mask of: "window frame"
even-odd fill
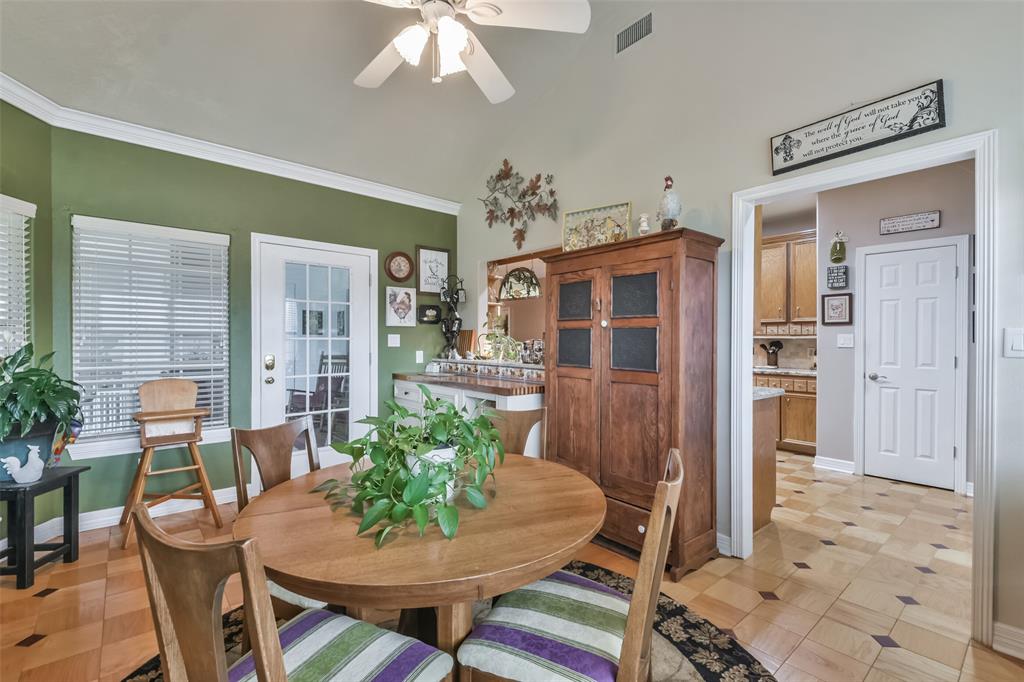
[[[35,204],[6,195],[0,194],[0,211],[17,215],[25,219],[24,252],[24,293],[25,297],[24,306],[24,318],[21,325],[24,333],[24,343],[30,343],[33,339],[32,310],[32,234],[37,213],[37,208]],[[13,347],[12,352],[18,349]]]
[[[230,424],[231,412],[230,389],[231,375],[230,360],[230,235],[220,233],[163,226],[87,216],[72,215],[72,229],[95,229],[110,233],[123,232],[127,235],[142,235],[147,238],[175,239],[224,246],[226,258],[224,268],[226,343],[224,354],[226,363],[224,378],[226,386],[224,400],[224,425],[204,429],[201,444],[223,443],[230,441]],[[136,453],[140,451],[138,432],[126,433],[120,432],[115,434],[91,436],[68,447],[72,459],[88,459]],[[71,353],[72,377],[76,376],[77,368],[75,360],[75,339],[79,329],[73,312],[71,326]],[[73,308],[76,300],[75,249],[73,245],[72,256],[71,298]],[[157,447],[158,450],[180,448],[180,444]]]

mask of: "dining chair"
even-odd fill
[[[539,457],[543,459],[546,419],[546,407],[533,410],[514,411],[510,410],[489,410],[497,416],[492,421],[506,452],[518,454],[524,454],[530,432],[535,425],[540,424],[540,444],[541,452]]]
[[[473,681],[512,680],[523,682],[641,682],[649,679],[653,625],[671,534],[683,481],[682,461],[678,449],[671,449],[668,456],[665,479],[658,483],[641,553],[632,597],[627,597],[612,588],[567,571],[559,571],[541,580],[499,597],[492,610],[479,621],[457,652],[458,660]]]
[[[144,504],[138,504],[133,510],[145,580],[158,641],[163,679],[167,682],[207,681],[212,682],[279,682],[289,678],[306,680],[438,682],[452,670],[452,657],[417,640],[341,615],[318,609],[307,609],[278,628],[275,621],[262,562],[255,539],[206,544],[183,541],[160,530],[153,522]],[[244,616],[250,647],[248,652],[228,667],[221,616],[222,597],[227,579],[237,572],[241,575]]]
[[[210,414],[210,409],[197,407],[198,384],[190,380],[177,378],[163,378],[142,383],[138,389],[141,410],[131,416],[139,425],[139,437],[142,450],[119,522],[123,531],[122,548],[127,548],[133,533],[131,510],[137,503],[147,499],[150,507],[172,500],[201,500],[218,528],[222,527],[222,522],[198,446],[202,439],[202,419]],[[153,462],[156,448],[181,444],[187,448],[193,464],[153,470]],[[147,481],[150,477],[194,471],[195,481],[171,492],[145,492]]]
[[[300,418],[270,427],[255,429],[230,428],[238,510],[240,513],[249,503],[249,498],[244,461],[246,451],[252,456],[253,464],[259,475],[262,489],[267,490],[291,479],[291,463],[295,444],[301,437],[311,472],[320,469],[316,437],[311,416],[306,415]],[[268,580],[270,593],[272,597],[296,608],[325,608],[328,604],[304,596],[286,589]],[[275,612],[279,615],[285,614],[289,611],[276,604]]]

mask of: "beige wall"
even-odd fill
[[[684,203],[683,224],[727,238],[720,254],[718,329],[718,455],[717,470],[718,530],[730,533],[730,411],[731,193],[780,179],[770,174],[769,136],[941,77],[945,80],[948,127],[786,174],[783,179],[989,129],[998,129],[998,236],[997,325],[1024,326],[1024,70],[1024,3],[711,2],[602,2],[584,43],[565,64],[536,63],[534,68],[560,69],[561,80],[523,113],[517,125],[494,130],[492,157],[477,170],[478,185],[466,188],[459,220],[458,268],[469,289],[468,324],[476,323],[474,300],[483,290],[483,261],[515,253],[508,227],[487,228],[478,199],[487,176],[507,156],[523,173],[552,172],[563,210],[629,200],[635,212],[655,212],[665,174],[672,174]],[[1024,360],[995,359],[998,429],[995,439],[998,493],[996,619],[1024,628],[1024,537],[1017,520],[1024,517],[1024,457],[1021,453],[1024,436]],[[653,9],[654,33],[616,57],[614,33]],[[560,243],[559,223],[544,219],[530,226],[524,251]],[[501,63],[518,55],[492,54]]]
[[[846,245],[850,287],[836,293],[853,292],[855,301],[861,292],[861,273],[856,271],[856,249],[862,247],[974,233],[974,161],[965,161],[916,172],[820,193],[818,197],[818,293],[827,293],[826,279],[832,235],[841,229],[849,239]],[[855,317],[853,326],[818,326],[818,370],[817,453],[827,457],[853,461],[854,430],[851,416],[854,410],[855,372],[855,348],[836,348],[837,334],[852,333],[862,321]],[[938,229],[881,236],[878,231],[880,218],[909,214],[928,210],[941,210],[941,223]],[[973,443],[968,439],[968,480],[972,480]],[[969,345],[969,375],[973,372],[974,344]],[[973,417],[971,413],[967,432],[972,433]],[[969,404],[973,405],[973,387],[969,392]]]
[[[544,339],[546,305],[545,307],[546,280],[541,280],[541,288],[542,294],[540,298],[526,299],[506,302],[503,306],[509,310],[509,335],[518,340],[539,339]]]

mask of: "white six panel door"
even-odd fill
[[[371,408],[371,368],[370,258],[365,255],[266,243],[260,244],[260,319],[253,322],[254,329],[258,329],[260,354],[252,360],[259,365],[261,426],[270,426],[307,415],[312,418],[323,466],[346,460],[328,447],[333,443],[344,442],[364,434],[366,427],[355,422],[369,415]],[[309,470],[304,453],[293,459],[293,475]]]
[[[956,417],[956,383],[955,360],[957,333],[956,245],[866,255],[864,295],[864,474],[950,489],[954,488],[954,452]]]

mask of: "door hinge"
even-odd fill
[[[369,354],[369,358],[368,363],[371,367],[373,364],[373,355],[371,351]]]
[[[958,367],[958,356],[954,356],[954,369],[957,369]]]
[[[954,446],[953,449],[953,456],[954,460],[957,459],[957,455],[958,455],[956,446]]]
[[[955,277],[953,278],[958,279],[959,277],[959,266],[955,266]]]
[[[669,278],[671,279],[669,281],[670,287],[670,291],[674,291],[674,279]]]

